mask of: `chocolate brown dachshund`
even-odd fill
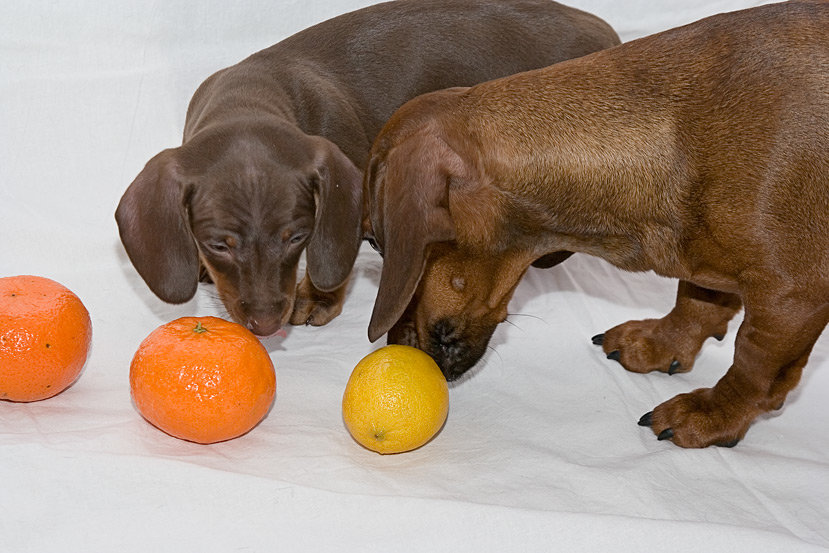
[[[230,316],[260,335],[270,335],[287,323],[323,325],[341,312],[347,281],[361,242],[362,174],[373,137],[396,108],[416,95],[450,86],[472,84],[576,57],[618,44],[618,37],[606,23],[591,15],[548,0],[401,0],[372,6],[318,24],[209,77],[197,90],[188,109],[182,146],[163,151],[150,160],[125,193],[116,212],[121,239],[131,261],[152,291],[165,302],[180,303],[194,297],[199,278],[212,280]],[[297,266],[303,250],[307,256],[307,273],[297,287]]]
[[[581,58],[472,87],[431,93],[407,103],[387,123],[373,146],[366,179],[370,228],[385,258],[368,336],[374,341],[389,330],[389,341],[417,346],[433,356],[449,379],[457,378],[480,358],[494,329],[507,315],[507,304],[522,275],[534,260],[549,266],[574,251],[599,256],[627,271],[653,271],[680,280],[675,308],[663,319],[627,322],[593,338],[610,357],[634,372],[690,370],[704,340],[724,335],[729,319],[744,305],[745,316],[737,334],[733,365],[714,387],[680,395],[656,407],[639,421],[660,437],[684,447],[737,444],[758,415],[783,406],[829,316],[829,2],[792,2],[765,6],[717,16]]]

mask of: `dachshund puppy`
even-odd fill
[[[163,151],[150,160],[125,193],[116,212],[121,239],[131,261],[152,291],[164,301],[178,303],[193,298],[199,279],[212,280],[230,316],[259,335],[272,335],[286,323],[323,325],[341,312],[347,282],[361,242],[362,174],[373,137],[396,108],[417,95],[454,85],[468,85],[576,57],[618,44],[618,36],[606,23],[591,15],[548,0],[401,0],[368,7],[318,24],[209,77],[197,90],[188,109],[182,146]],[[303,250],[307,255],[307,273],[297,287],[297,265]]]
[[[812,348],[829,318],[829,2],[788,2],[719,15],[578,59],[475,86],[431,93],[405,104],[389,121],[374,143],[367,171],[365,195],[370,199],[370,227],[385,258],[368,336],[373,342],[389,330],[389,342],[411,344],[433,355],[449,380],[458,377],[480,358],[496,325],[506,318],[508,301],[527,267],[537,259],[548,265],[574,251],[596,255],[628,271],[651,271],[680,280],[675,309],[663,319],[625,323],[594,338],[609,356],[634,372],[690,370],[704,339],[725,334],[728,322],[743,305],[746,313],[737,335],[733,365],[713,388],[696,390],[662,403],[639,422],[680,446],[735,445],[758,415],[781,407],[788,393],[798,382]]]

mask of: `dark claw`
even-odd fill
[[[607,354],[607,359],[610,359],[615,361],[620,362],[620,356],[621,358],[620,352],[619,350],[615,350]]]
[[[638,424],[640,426],[645,426],[649,427],[653,424],[652,423],[653,412],[652,411],[645,414],[639,419]]]
[[[681,369],[681,364],[676,360],[674,360],[669,367],[668,374],[671,375],[675,374],[677,372]]]
[[[671,439],[674,435],[674,432],[672,428],[668,428],[664,430],[656,437],[660,441]]]
[[[732,440],[727,442],[722,442],[714,444],[715,445],[719,447],[731,448],[735,446],[739,443],[740,439],[736,438]]]
[[[718,341],[722,341],[725,337],[725,335],[721,334],[716,334],[712,336]]]
[[[598,334],[592,337],[591,339],[593,344],[596,345],[600,346],[603,344],[604,340],[604,334],[602,333],[603,334]]]

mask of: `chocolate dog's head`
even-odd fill
[[[517,208],[512,197],[481,173],[474,163],[474,147],[465,146],[473,137],[447,134],[462,126],[428,121],[429,106],[460,101],[464,88],[428,94],[408,103],[392,117],[375,142],[364,181],[367,220],[363,223],[364,231],[384,257],[380,283],[368,335],[373,342],[388,331],[388,342],[414,346],[432,355],[449,381],[459,377],[480,359],[497,324],[506,319],[508,302],[526,269],[535,261],[547,267],[563,259],[568,254],[553,257],[532,242],[532,220],[510,216]],[[465,149],[463,158],[457,150]]]
[[[194,296],[200,274],[212,280],[230,316],[259,335],[273,335],[290,317],[295,296],[297,265],[301,253],[307,246],[307,261],[314,285],[323,292],[339,287],[348,277],[360,243],[360,172],[333,143],[321,138],[308,136],[286,123],[238,122],[205,128],[179,147],[166,150],[151,159],[122,197],[116,215],[122,242],[133,264],[153,292],[166,302],[181,303]]]

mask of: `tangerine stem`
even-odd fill
[[[196,333],[202,333],[207,332],[207,329],[203,327],[201,321],[198,321],[196,327],[192,330]]]

